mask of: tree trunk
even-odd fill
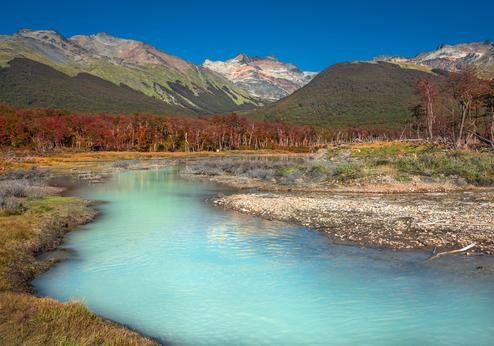
[[[458,148],[461,146],[463,137],[464,128],[465,122],[468,112],[469,107],[465,104],[466,105],[462,105],[462,109],[461,111],[462,113],[460,125],[459,132],[456,144],[457,149]]]
[[[491,116],[490,133],[491,145],[494,150],[494,109],[491,109]]]

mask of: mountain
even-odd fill
[[[306,72],[302,71],[294,65],[281,62],[272,57],[251,57],[245,54],[240,54],[232,59],[225,61],[217,61],[205,60],[203,66],[222,75],[243,89],[247,91],[254,97],[269,101],[275,101],[292,93],[309,82],[316,74],[315,72]]]
[[[374,60],[377,60],[398,63],[404,63],[421,65],[436,69],[439,69],[454,72],[465,70],[467,68],[474,68],[481,77],[494,78],[494,44],[488,40],[483,42],[462,43],[454,45],[443,44],[434,51],[421,53],[412,58],[396,57],[379,57]]]
[[[123,85],[168,104],[187,113],[203,114],[248,109],[263,103],[259,100],[253,97],[230,81],[215,72],[159,50],[149,45],[139,41],[118,38],[102,33],[91,35],[78,35],[67,39],[53,30],[35,30],[23,29],[12,35],[0,35],[0,66],[6,67],[11,60],[17,57],[24,58],[41,63],[67,75],[73,77],[81,73],[89,74],[110,82],[118,86]]]
[[[417,104],[416,82],[419,78],[426,77],[442,79],[445,71],[457,72],[471,67],[483,78],[494,78],[494,43],[487,41],[451,45],[442,45],[432,52],[421,53],[412,58],[396,57],[379,57],[369,62],[352,62],[336,64],[319,73],[312,81],[289,96],[260,109],[249,112],[253,117],[264,119],[285,121],[304,124],[327,126],[334,128],[355,127],[378,128],[403,128],[412,114],[411,107]]]
[[[166,103],[123,85],[118,86],[108,81],[87,73],[80,73],[72,77],[44,64],[25,58],[13,58],[7,67],[0,69],[0,102],[4,102],[12,105],[26,107],[53,107],[73,111],[123,113],[146,112],[161,114],[183,114],[183,109]]]
[[[305,86],[275,103],[249,113],[253,117],[262,119],[284,121],[295,123],[322,126],[329,126],[333,128],[359,127],[372,128],[402,128],[411,117],[411,107],[417,103],[416,84],[417,80],[426,76],[433,77],[437,75],[417,69],[404,68],[396,64],[384,62],[350,62],[337,64],[331,66],[317,75],[314,79]]]

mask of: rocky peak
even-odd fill
[[[246,64],[252,61],[252,58],[246,54],[242,53],[240,53],[231,60],[240,63]]]
[[[18,37],[28,38],[36,40],[55,45],[64,45],[68,44],[68,40],[61,34],[54,30],[41,30],[21,29],[14,34]]]
[[[384,57],[376,58],[376,60],[401,63],[402,62],[429,66],[432,68],[440,69],[448,71],[457,72],[469,67],[474,67],[479,70],[480,75],[491,76],[494,69],[494,47],[490,41],[479,42],[463,43],[453,45],[447,44],[442,44],[436,49],[432,51],[421,53],[412,58],[394,57]]]
[[[55,30],[41,30],[21,29],[11,37],[27,42],[32,47],[44,54],[48,54],[54,60],[60,63],[67,63],[69,59],[81,60],[89,58],[89,54],[85,50],[75,43],[69,40]]]
[[[143,42],[130,39],[117,38],[106,33],[99,33],[90,35],[79,35],[71,37],[70,41],[75,43],[94,54],[99,56],[103,56],[119,63],[121,62],[135,64],[165,64],[171,67],[181,70],[190,69],[193,65],[179,58],[157,49]]]
[[[203,66],[220,74],[248,91],[253,96],[261,98],[268,101],[274,101],[286,96],[308,83],[316,74],[312,72],[304,72],[294,65],[282,62],[271,56],[266,57],[252,56],[242,53],[231,59],[224,61],[212,61],[208,59],[204,61]]]

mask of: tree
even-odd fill
[[[426,126],[428,134],[429,139],[433,139],[433,127],[436,119],[434,110],[436,97],[437,97],[437,88],[430,78],[422,78],[417,83],[417,88],[421,97],[421,106],[425,111]]]
[[[450,81],[450,86],[453,92],[453,97],[459,106],[460,111],[460,115],[458,133],[455,143],[456,148],[461,147],[466,144],[465,137],[464,139],[466,122],[470,117],[472,111],[477,107],[479,102],[482,102],[481,97],[486,92],[486,86],[485,82],[477,78],[475,72],[471,68],[460,73],[452,74]],[[475,124],[475,119],[473,119],[472,124]]]
[[[489,82],[484,99],[485,104],[486,126],[486,138],[488,136],[491,147],[494,148],[494,79]]]

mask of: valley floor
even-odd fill
[[[87,201],[58,195],[60,190],[39,182],[34,166],[49,170],[50,174],[69,176],[97,183],[113,172],[128,169],[143,169],[172,165],[183,166],[184,177],[200,177],[239,188],[235,194],[215,198],[213,202],[219,206],[267,218],[299,223],[325,232],[336,242],[401,249],[457,248],[476,242],[472,253],[494,255],[494,156],[493,152],[453,153],[424,146],[398,143],[336,147],[313,154],[297,154],[280,151],[246,151],[211,153],[61,153],[41,156],[30,153],[3,152],[0,158],[0,187],[2,194],[0,216],[0,338],[11,343],[36,344],[151,344],[155,342],[118,325],[96,316],[79,303],[63,304],[50,299],[39,298],[31,294],[29,281],[52,264],[35,256],[59,246],[65,233],[92,219],[96,213]]]

